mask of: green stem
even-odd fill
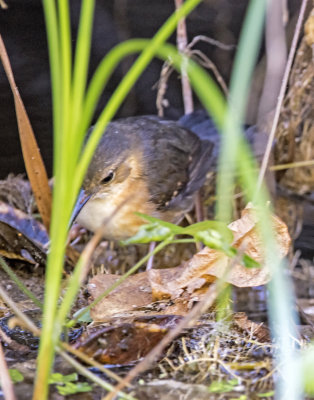
[[[269,285],[269,311],[271,319],[272,334],[279,344],[278,357],[278,363],[282,368],[276,386],[276,399],[301,399],[300,382],[300,369],[291,368],[296,357],[294,348],[293,337],[298,337],[293,323],[294,315],[290,285],[287,278],[283,272],[283,266],[273,228],[271,211],[267,204],[269,196],[264,185],[256,197],[258,177],[254,170],[254,166],[248,150],[248,145],[241,140],[242,129],[248,96],[248,91],[259,48],[267,0],[251,0],[248,8],[247,15],[241,34],[231,79],[229,105],[225,127],[223,132],[221,150],[219,161],[217,189],[217,218],[222,221],[229,222],[232,210],[231,197],[235,174],[237,167],[242,187],[246,189],[246,198],[250,201],[254,200],[257,216],[258,224],[265,253],[265,262],[271,269],[272,279]]]
[[[240,155],[238,158],[238,149],[244,154],[244,159],[250,158],[250,154],[247,145],[243,139],[242,129],[246,108],[248,96],[248,92],[256,60],[262,33],[266,6],[266,0],[253,0],[250,3],[241,33],[240,40],[234,63],[230,86],[230,94],[228,111],[222,134],[221,145],[218,168],[217,183],[217,209],[216,215],[218,220],[230,223],[232,214],[232,199],[237,162],[241,162]]]
[[[75,58],[73,76],[72,99],[73,99],[72,106],[73,123],[71,135],[74,142],[72,147],[75,152],[73,155],[76,161],[81,150],[82,140],[84,135],[79,135],[78,132],[81,128],[81,118],[85,111],[83,113],[83,106],[86,87],[88,68],[89,63],[91,42],[93,17],[95,5],[95,0],[84,0],[82,3],[81,15],[77,40],[77,44],[75,54]],[[85,135],[88,126],[87,125],[84,131]]]
[[[60,53],[59,30],[59,25],[58,23],[56,6],[54,0],[43,0],[43,4],[46,27],[47,35],[50,66],[50,70],[52,90],[53,120],[54,133],[53,137],[54,141],[54,168],[58,165],[59,150],[62,146],[62,136],[59,134],[61,127],[62,106],[61,101],[62,89],[61,72]]]
[[[194,239],[174,239],[176,240],[172,240],[169,244],[183,244],[192,243],[196,243],[198,242]]]

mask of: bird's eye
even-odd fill
[[[108,175],[104,178],[102,179],[100,183],[103,184],[107,184],[111,182],[114,178],[115,175],[113,171],[110,171]]]

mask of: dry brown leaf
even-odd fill
[[[163,315],[168,314],[185,315],[189,307],[188,299],[185,296],[175,302],[169,301],[153,303],[152,292],[147,272],[143,272],[128,277],[121,285],[104,298],[95,306],[91,310],[91,316],[94,321],[101,322],[107,321],[113,318],[133,319],[135,316],[144,315]],[[93,301],[114,284],[121,276],[109,274],[98,274],[89,281],[88,289]],[[160,275],[161,281],[161,285],[164,285],[167,280],[174,278],[180,268],[172,268],[162,270]]]
[[[47,231],[49,231],[51,208],[51,191],[48,183],[48,179],[45,167],[32,129],[31,125],[18,89],[16,85],[8,56],[1,35],[0,36],[0,57],[10,84],[14,99],[16,111],[19,132],[23,156],[27,173],[36,201],[38,208]]]
[[[38,221],[22,211],[10,206],[0,200],[0,254],[8,258],[19,259],[24,260],[28,262],[44,264],[46,260],[47,247],[49,240],[45,227]]]
[[[124,321],[120,323],[108,326],[98,326],[90,328],[75,342],[74,347],[83,352],[97,361],[103,364],[127,364],[135,361],[149,353],[151,349],[155,347],[170,329],[174,327],[182,318],[177,316],[157,316],[145,318],[135,319],[131,322]]]
[[[176,275],[175,279],[169,280],[164,285],[160,285],[160,270],[154,270],[150,272],[150,279],[152,287],[153,299],[159,299],[169,297],[173,299],[177,298],[184,291],[191,293],[200,288],[206,283],[210,283],[217,278],[223,277],[230,265],[230,259],[224,254],[219,251],[208,248],[205,248],[195,255],[188,261],[184,265],[180,272]],[[259,262],[263,262],[263,247],[256,226],[256,216],[251,205],[248,205],[243,211],[240,219],[231,223],[229,227],[232,231],[234,235],[233,247],[245,249],[245,253],[254,259]],[[266,265],[262,268],[253,268],[249,269],[239,264],[232,266],[225,281],[239,287],[248,287],[257,286],[265,284],[269,281],[269,269]],[[290,237],[288,233],[287,226],[277,217],[273,215],[272,220],[274,229],[278,243],[278,248],[282,258],[287,254],[290,244]]]
[[[107,317],[128,311],[134,310],[135,308],[144,306],[152,302],[151,289],[145,272],[131,276],[122,283],[106,297],[103,299],[91,310],[93,319],[98,321],[103,320],[102,317],[97,315],[97,311],[105,310]],[[89,282],[88,289],[94,299],[101,295],[105,291],[113,285],[120,277],[119,275],[105,274],[107,275],[100,274],[93,277]]]

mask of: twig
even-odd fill
[[[218,47],[223,50],[231,50],[237,46],[233,45],[228,45],[203,35],[195,36],[192,41],[186,46],[185,53],[188,57],[194,58],[196,62],[208,69],[212,71],[217,81],[220,85],[227,98],[228,94],[228,89],[226,84],[218,69],[215,65],[204,53],[197,49],[192,49],[194,45],[201,41],[206,42],[210,44]],[[164,97],[167,89],[167,83],[171,74],[174,70],[171,65],[171,61],[166,61],[163,65],[161,71],[160,78],[156,85],[152,87],[157,89],[156,105],[158,112],[158,116],[164,117],[164,113],[163,108],[167,106],[167,102]]]
[[[103,221],[100,227],[96,231],[90,240],[85,247],[81,254],[73,274],[68,284],[66,292],[62,303],[58,312],[58,316],[61,323],[65,323],[64,322],[70,310],[71,305],[72,305],[76,295],[76,287],[83,283],[89,271],[91,263],[91,258],[94,251],[100,241],[103,237],[103,232],[107,223],[126,205],[133,196],[130,195],[116,207],[113,213]],[[78,315],[76,319],[80,318],[92,305],[86,308],[80,313]]]
[[[31,319],[30,319],[20,310],[16,304],[10,297],[6,292],[0,285],[0,296],[3,300],[11,309],[14,313],[19,319],[26,328],[38,337],[40,337],[41,331],[34,324]],[[104,373],[109,377],[119,382],[121,379],[117,375],[110,371],[105,368],[94,360],[93,360],[83,353],[78,350],[74,349],[66,343],[60,342],[59,345],[63,349],[72,353],[77,357],[83,360],[84,362],[94,366]],[[1,364],[1,353],[0,355],[0,372],[1,370],[0,379],[4,370]]]
[[[297,46],[297,44],[301,29],[308,0],[302,0],[302,2],[292,42],[288,58],[285,70],[276,108],[271,130],[268,140],[260,171],[258,179],[257,187],[257,191],[259,191],[261,187],[264,178],[271,153],[272,148],[279,119],[282,105],[284,98],[285,93],[288,82],[289,76]]]
[[[9,374],[8,367],[5,359],[3,349],[0,341],[0,372],[1,370],[0,376],[1,388],[2,386],[3,393],[5,400],[16,400],[16,397],[15,397],[13,384]]]
[[[184,105],[184,110],[185,114],[189,114],[194,110],[192,89],[189,81],[186,69],[186,61],[184,58],[181,67],[181,74],[182,94]],[[177,45],[179,53],[185,54],[187,46],[188,41],[187,40],[187,34],[185,18],[182,18],[179,22],[177,26]],[[176,11],[182,6],[184,0],[175,0]]]
[[[160,78],[156,85],[153,86],[154,89],[157,85],[157,87],[156,106],[158,111],[158,116],[163,118],[164,114],[164,108],[166,105],[167,100],[164,98],[167,90],[167,83],[171,74],[173,71],[173,69],[168,61],[166,61],[163,65],[161,70],[160,77]]]
[[[78,358],[85,363],[96,368],[101,372],[108,376],[108,377],[117,381],[117,382],[121,382],[123,380],[118,375],[93,359],[81,351],[74,348],[70,345],[68,343],[62,342],[59,344],[62,349],[72,354],[77,358]]]
[[[71,365],[82,375],[96,383],[101,387],[105,389],[106,390],[111,390],[112,386],[108,383],[97,376],[84,367],[73,358],[70,356],[65,352],[60,349],[58,349],[58,353]],[[136,400],[131,396],[121,392],[120,391],[119,395],[122,399],[131,400]]]
[[[228,96],[228,89],[226,84],[223,78],[219,72],[216,66],[203,52],[197,49],[191,49],[199,42],[203,42],[208,43],[221,49],[228,51],[232,50],[237,46],[233,45],[228,45],[204,35],[199,35],[194,37],[192,41],[187,45],[187,50],[188,50],[187,54],[199,56],[196,59],[198,63],[206,68],[211,70],[213,72],[225,95]]]
[[[186,66],[187,61],[184,57],[181,66],[181,74],[182,94],[184,106],[184,113],[187,114],[194,112],[193,95],[192,90],[186,70],[187,64]],[[179,22],[177,28],[177,46],[180,53],[186,54],[188,44],[185,18],[182,18]],[[201,196],[200,191],[198,191],[195,198],[195,207],[196,219],[198,222],[204,220],[204,214],[202,200]],[[183,0],[175,0],[176,9],[178,9],[182,6]]]
[[[90,268],[90,263],[92,255],[100,241],[101,241],[104,235],[104,230],[106,226],[116,215],[130,200],[134,196],[130,195],[122,201],[115,209],[110,216],[105,219],[84,248],[81,254],[80,259],[84,266],[81,271],[80,279],[80,283],[83,283],[86,278]]]
[[[192,57],[195,56],[196,61],[201,65],[208,69],[212,71],[217,81],[220,85],[226,97],[228,97],[228,89],[226,84],[222,76],[219,72],[218,69],[214,63],[203,53],[199,50],[192,50],[190,53]]]
[[[152,269],[153,265],[154,256],[152,255],[149,259],[147,263],[146,270],[148,271]],[[149,248],[148,252],[151,253],[153,252],[156,246],[156,242],[152,242],[149,244]]]
[[[275,171],[287,169],[304,167],[311,166],[313,166],[314,164],[314,160],[304,160],[306,161],[301,161],[283,164],[275,165],[268,168],[272,171]]]
[[[40,335],[40,331],[30,319],[20,310],[16,304],[10,297],[6,292],[0,284],[0,298],[2,298],[5,303],[9,306],[14,313],[28,328],[35,335],[39,337]]]
[[[2,268],[11,279],[24,294],[31,299],[34,304],[41,309],[44,308],[42,304],[36,297],[22,282],[4,260],[1,255],[0,257],[0,265]]]
[[[190,49],[197,43],[201,41],[208,43],[217,47],[223,50],[232,50],[237,46],[233,45],[228,45],[221,42],[217,40],[211,38],[204,35],[197,35],[199,36],[195,36],[191,42],[189,43],[187,47]]]

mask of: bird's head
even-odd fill
[[[92,159],[71,217],[71,223],[75,220],[88,229],[94,231],[101,225],[104,220],[111,218],[122,203],[129,198],[138,198],[143,195],[140,193],[138,184],[142,181],[142,156],[139,147],[135,148],[133,143],[126,137],[123,143],[117,141],[110,129],[103,137]]]

